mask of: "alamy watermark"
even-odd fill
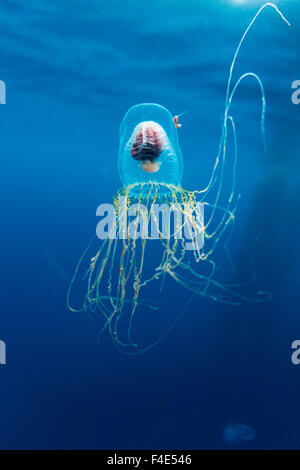
[[[293,104],[297,105],[300,104],[300,80],[294,80],[292,83],[291,88],[296,90],[292,93],[291,99]]]
[[[0,340],[0,365],[2,365],[6,364],[6,345],[4,341]]]
[[[0,80],[0,104],[6,104],[6,83],[4,81]]]
[[[292,353],[291,360],[294,365],[299,365],[300,363],[300,340],[294,340],[291,346],[291,348],[295,351]]]
[[[202,203],[168,204],[152,204],[150,210],[141,202],[128,206],[128,200],[126,196],[120,196],[118,199],[118,207],[116,208],[111,204],[102,204],[97,207],[96,215],[102,219],[97,223],[96,231],[97,237],[102,240],[109,238],[112,239],[168,239],[183,239],[185,243],[185,250],[200,250],[204,244],[204,206]]]

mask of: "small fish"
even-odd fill
[[[179,116],[177,115],[175,116],[174,116],[173,120],[176,128],[179,128],[183,125],[179,123]]]
[[[182,125],[183,124],[179,123],[179,118],[185,114],[186,114],[187,111],[185,111],[179,114],[180,115],[176,115],[173,117],[173,121],[176,128],[180,128]]]

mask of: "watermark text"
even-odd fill
[[[126,196],[121,196],[118,200],[118,207],[114,207],[112,204],[103,204],[99,205],[96,211],[96,215],[102,219],[97,223],[96,231],[97,237],[102,240],[109,238],[112,239],[155,239],[174,239],[176,240],[183,239],[185,243],[185,249],[190,250],[199,250],[203,247],[205,230],[204,223],[204,205],[201,203],[165,204],[167,203],[159,204],[155,203],[151,204],[150,210],[141,202],[128,206],[128,200]]]
[[[5,365],[6,363],[6,345],[4,341],[0,340],[0,365]]]

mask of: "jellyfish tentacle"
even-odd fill
[[[259,76],[256,74],[252,72],[248,72],[239,77],[239,78],[235,84],[229,98],[228,105],[228,110],[230,109],[231,103],[235,93],[240,84],[245,78],[249,77],[253,77],[257,82],[259,86],[261,93],[262,104],[261,115],[261,131],[265,152],[267,149],[267,147],[265,131],[265,122],[266,102],[266,98],[264,88],[261,80]]]
[[[243,75],[238,79],[232,90],[231,89],[231,85],[233,73],[237,58],[242,45],[245,39],[257,18],[266,7],[270,7],[274,9],[288,26],[290,26],[290,24],[277,7],[272,3],[268,2],[260,8],[246,29],[240,40],[236,49],[234,55],[230,68],[226,91],[225,102],[224,118],[218,152],[217,155],[208,186],[202,192],[204,198],[206,198],[208,193],[216,181],[216,173],[219,167],[221,161],[220,175],[219,180],[215,202],[216,206],[218,203],[223,182],[227,137],[228,137],[227,128],[228,115],[232,100],[238,86],[243,79],[248,76],[252,76],[257,80],[261,90],[262,96],[261,128],[265,149],[266,147],[264,124],[266,102],[264,90],[261,80],[256,74],[250,72]],[[214,212],[213,212],[209,220],[209,222],[213,220]]]
[[[273,8],[287,25],[290,26],[290,24],[288,21],[277,7],[277,6],[270,2],[264,4],[257,12],[248,26],[245,31],[241,38],[234,54],[233,60],[230,67],[229,76],[227,84],[226,96],[225,101],[225,110],[227,109],[230,93],[230,87],[232,79],[233,72],[237,58],[238,55],[242,45],[244,41],[250,30],[263,10],[269,7]]]
[[[202,199],[203,204],[211,208],[211,212],[209,218],[204,227],[205,240],[212,240],[210,247],[205,254],[205,258],[208,258],[213,252],[229,224],[234,222],[236,207],[238,198],[234,202],[236,178],[237,154],[237,149],[236,132],[233,118],[231,116],[227,116],[226,122],[229,121],[232,127],[234,143],[234,149],[233,166],[230,189],[230,194],[227,200],[227,204],[223,207],[218,204],[224,176],[224,164],[222,167],[222,173],[220,179],[220,183],[217,195],[213,203],[209,203],[205,200]],[[210,224],[215,223],[216,211],[220,212],[220,218],[213,230],[209,231]],[[223,158],[225,161],[226,148],[225,149],[225,153]]]
[[[97,236],[93,236],[91,240],[86,247],[83,252],[77,264],[69,286],[68,288],[67,295],[67,305],[70,310],[74,312],[80,312],[84,310],[84,306],[79,309],[72,307],[70,299],[75,280],[76,280],[81,265],[87,253],[90,248],[96,237]]]

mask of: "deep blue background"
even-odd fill
[[[182,185],[189,189],[200,189],[206,185],[217,152],[229,66],[240,37],[262,1],[143,0],[63,0],[3,0],[0,5],[0,78],[7,83],[7,105],[1,107],[1,293],[0,338],[7,342],[7,365],[0,367],[0,448],[201,448],[227,448],[231,446],[222,439],[222,430],[227,422],[243,423],[255,429],[256,439],[233,446],[251,448],[298,448],[300,444],[300,368],[291,364],[291,342],[300,338],[299,299],[300,252],[299,187],[299,139],[300,107],[291,103],[291,82],[300,78],[300,1],[276,2],[293,25],[289,29],[270,8],[260,17],[241,50],[235,77],[247,71],[258,72],[264,83],[268,102],[266,127],[269,150],[264,154],[259,129],[260,94],[251,80],[242,85],[233,107],[238,133],[239,157],[237,179],[242,198],[237,215],[236,242],[230,249],[237,260],[244,247],[250,248],[258,232],[262,233],[257,249],[258,286],[273,291],[274,301],[261,304],[250,303],[238,308],[198,298],[168,337],[148,353],[134,358],[119,354],[106,334],[97,344],[95,328],[86,315],[70,313],[66,307],[66,290],[77,260],[96,227],[95,208],[101,202],[109,202],[120,183],[117,171],[118,128],[123,115],[131,105],[141,102],[158,102],[175,114],[187,110],[179,136],[185,167]],[[177,306],[175,290],[168,295],[170,319]]]

